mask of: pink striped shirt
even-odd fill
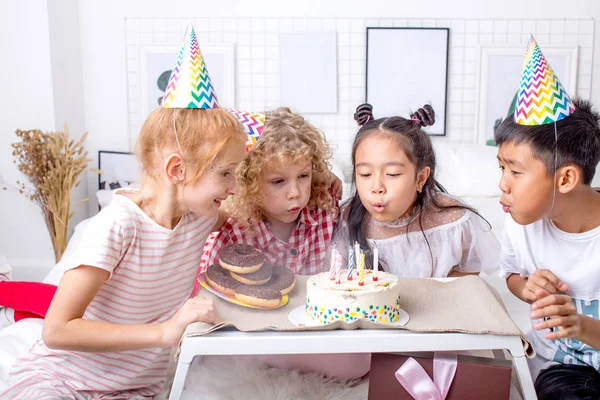
[[[128,198],[117,194],[112,203],[91,220],[77,249],[69,261],[69,270],[85,264],[109,271],[110,275],[84,313],[83,319],[123,324],[155,324],[169,320],[190,296],[206,238],[217,218],[186,214],[173,230],[165,229],[153,221]],[[62,398],[85,399],[99,397],[106,398],[145,398],[158,394],[166,380],[169,349],[149,349],[109,353],[92,353],[51,350],[40,339],[29,353],[14,365],[9,380],[10,388],[0,394],[0,398]]]

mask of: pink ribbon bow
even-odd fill
[[[446,352],[440,353],[435,352],[433,362],[433,381],[420,364],[413,358],[408,358],[402,366],[395,372],[395,376],[398,381],[413,398],[419,400],[444,400],[446,397],[453,381],[457,367],[457,358],[456,353],[448,353]]]

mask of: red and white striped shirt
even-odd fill
[[[280,239],[275,236],[264,221],[260,221],[254,231],[240,225],[232,219],[228,219],[219,231],[211,233],[205,245],[199,272],[204,272],[208,266],[218,262],[218,255],[223,247],[232,244],[242,243],[251,245],[260,250],[264,253],[266,261],[277,266],[284,266],[292,270],[297,275],[311,275],[320,273],[331,241],[336,222],[331,212],[323,209],[310,210],[305,207],[301,212],[298,222],[287,242]]]
[[[110,276],[85,311],[83,318],[120,324],[157,324],[170,319],[189,297],[193,288],[198,265],[206,239],[217,218],[185,214],[173,230],[165,229],[153,221],[128,198],[117,194],[112,203],[91,220],[76,251],[68,261],[70,270],[84,264],[110,271]],[[165,384],[170,350],[157,348],[109,353],[92,353],[56,350],[50,350],[40,339],[27,355],[16,362],[11,371],[8,390],[0,394],[0,398],[22,399],[69,398],[77,399],[106,398],[148,398],[157,394]]]

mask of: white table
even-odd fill
[[[308,354],[313,353],[402,352],[445,351],[486,350],[506,349],[511,353],[515,369],[521,385],[524,400],[536,400],[536,395],[521,340],[518,336],[504,336],[484,334],[442,333],[424,333],[401,330],[350,330],[282,332],[271,331],[246,333],[235,330],[223,330],[197,337],[188,337],[183,340],[176,372],[169,400],[179,400],[182,393],[189,366],[196,355],[241,355],[264,354]],[[357,343],[362,344],[357,350]]]

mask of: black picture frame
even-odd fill
[[[98,153],[98,168],[102,173],[98,173],[98,190],[112,190],[122,187],[126,187],[138,182],[133,177],[137,175],[137,171],[125,171],[125,178],[118,178],[115,170],[117,165],[124,165],[126,169],[132,165],[137,165],[137,161],[134,154],[129,152],[100,150]],[[109,179],[114,179],[109,183],[109,187],[106,187],[106,183]],[[105,180],[103,180],[103,176],[106,176]]]

